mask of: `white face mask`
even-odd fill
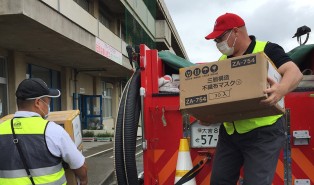
[[[50,112],[50,107],[46,102],[41,99],[40,99],[46,106],[47,104],[48,110],[47,114],[46,115],[42,109],[40,109],[41,111],[44,115],[44,117],[42,118],[47,119]]]
[[[216,43],[216,46],[221,53],[228,56],[232,55],[234,52],[234,46],[237,39],[237,37],[236,37],[232,46],[233,47],[229,47],[228,43],[227,42],[232,32],[233,31],[231,31],[228,36],[227,39],[219,43]]]

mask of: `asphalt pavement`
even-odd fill
[[[113,172],[114,168],[114,162],[112,146],[113,148],[113,142],[107,142],[83,142],[83,154],[86,158],[87,168],[88,166],[88,171],[89,185],[111,185],[116,184],[115,180],[115,176]],[[136,161],[138,174],[142,172],[143,170],[143,160],[141,151],[141,147],[140,145]],[[140,143],[140,139],[138,142]]]
[[[113,146],[113,142],[83,142],[83,154],[86,158],[87,168],[88,166],[88,171],[89,185],[100,185],[103,183],[104,179],[108,177],[112,172],[114,168],[113,159],[113,152],[114,151],[110,150]]]

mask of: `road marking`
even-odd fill
[[[113,148],[109,148],[109,149],[98,152],[93,154],[86,157],[85,156],[86,159],[92,157],[93,157],[100,154],[107,152],[111,150],[113,150]],[[136,156],[144,152],[142,152],[142,151],[138,153],[137,152]],[[142,145],[143,144],[139,144],[135,146],[137,147],[136,148]],[[136,139],[137,141],[141,139],[142,138],[138,138]],[[113,156],[108,157],[111,158],[113,158]]]
[[[143,153],[142,149],[141,151],[135,154],[137,156]],[[135,146],[137,147],[136,148],[142,145],[143,144],[139,144]],[[111,156],[108,158],[113,158],[113,156]]]
[[[113,150],[113,148],[109,148],[109,149],[98,152],[93,154],[86,157],[85,156],[86,159],[92,157],[103,153],[108,151]]]
[[[143,151],[141,151],[135,154],[137,156],[143,153]],[[108,157],[111,158],[113,158],[113,156]]]

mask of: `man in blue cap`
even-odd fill
[[[56,98],[61,95],[60,91],[56,89],[49,89],[46,83],[42,80],[38,78],[30,78],[22,81],[17,88],[16,93],[18,111],[14,114],[14,118],[8,120],[0,124],[0,184],[2,185],[57,184],[64,185],[67,183],[64,170],[61,161],[65,161],[74,172],[79,179],[81,185],[87,185],[87,168],[85,162],[85,158],[77,148],[68,134],[63,128],[55,123],[46,120],[50,110],[50,102],[51,98]]]

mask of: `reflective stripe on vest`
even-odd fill
[[[52,174],[44,176],[37,177],[33,177],[34,183],[37,185],[65,185],[67,184],[66,179],[63,168],[62,169],[62,170],[54,174]],[[27,177],[22,177],[18,178],[0,178],[0,184],[3,185],[30,185],[31,183],[29,178]],[[52,178],[57,180],[51,181]]]
[[[42,176],[46,175],[47,174],[51,174],[59,172],[63,167],[62,168],[62,163],[59,164],[55,166],[42,168],[34,169],[30,169],[30,173],[31,173],[33,177]],[[24,169],[21,169],[17,170],[0,170],[0,177],[7,178],[18,178],[27,176],[26,170]]]
[[[33,177],[34,183],[37,185],[66,185],[67,183],[66,178],[64,174],[64,170],[62,167],[61,170],[58,172],[53,174],[38,176],[40,177]],[[0,176],[0,184],[3,185],[29,185],[31,184],[30,179],[26,176],[27,177],[9,178],[1,178]],[[56,180],[51,180],[54,179]],[[25,172],[25,169],[24,170]]]
[[[226,130],[229,135],[233,134],[235,130],[240,134],[248,132],[256,128],[264,126],[271,125],[277,121],[277,119],[281,117],[283,115],[276,115],[272,116],[262,117],[249,119],[241,120],[234,121],[233,123],[225,122],[224,121],[224,126]],[[264,50],[267,43],[268,42],[256,41],[256,44],[254,48],[252,53],[256,53],[264,51]],[[223,60],[228,58],[227,57],[226,55],[222,55],[219,60]]]
[[[66,184],[65,172],[62,166],[61,158],[52,155],[47,147],[45,136],[45,130],[48,122],[40,117],[30,117],[26,118],[13,118],[13,126],[23,153],[25,157],[35,184],[55,185]],[[31,184],[30,180],[28,177],[16,147],[13,141],[11,126],[11,120],[8,120],[0,124],[0,146],[1,150],[6,152],[0,152],[0,184],[17,185],[22,185]]]

